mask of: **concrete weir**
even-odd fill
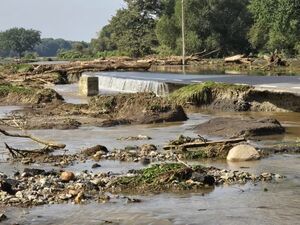
[[[87,96],[91,96],[98,95],[99,91],[98,77],[88,76],[82,75],[79,81],[79,91],[81,95]]]
[[[80,90],[85,96],[87,92],[91,93],[95,92],[97,88],[95,86],[97,82],[98,86],[98,90],[106,90],[110,91],[130,93],[145,92],[152,92],[159,96],[165,96],[177,89],[183,86],[182,84],[178,84],[166,82],[162,82],[153,80],[131,79],[117,77],[102,75],[93,75],[85,72],[80,80]],[[95,82],[95,84],[91,86],[90,82]],[[91,89],[93,90],[86,91],[85,88]],[[85,81],[89,79],[89,82]]]

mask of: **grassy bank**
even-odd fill
[[[214,99],[217,92],[234,92],[238,93],[240,92],[244,92],[250,89],[251,88],[250,86],[238,85],[231,84],[219,83],[209,81],[204,83],[188,85],[179,89],[172,93],[169,97],[172,102],[176,102],[178,104],[184,104],[189,103],[197,105],[203,105],[210,104]]]

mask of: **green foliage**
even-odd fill
[[[28,72],[33,71],[34,67],[32,65],[28,64],[23,64],[11,63],[7,63],[3,65],[1,69],[1,72],[8,74],[20,73],[24,72]]]
[[[249,51],[249,44],[247,40],[247,34],[251,24],[251,17],[247,9],[247,6],[250,0],[206,0],[202,1],[196,0],[187,0],[184,7],[186,14],[185,18],[186,30],[186,50],[188,54],[199,52],[205,49],[208,51],[212,50],[219,49],[221,54],[224,55]],[[156,30],[157,36],[160,44],[165,45],[175,50],[178,55],[181,51],[182,46],[181,27],[181,19],[182,9],[181,0],[170,0],[165,2],[164,6],[166,14],[160,17],[157,23]]]
[[[109,24],[100,32],[98,38],[94,40],[92,45],[93,51],[108,51],[117,50],[121,52],[125,52],[127,56],[128,55],[134,57],[139,57],[154,53],[153,49],[158,45],[156,36],[154,30],[156,24],[155,19],[153,15],[157,13],[156,7],[159,7],[159,0],[140,0],[136,1],[132,0],[126,0],[128,7],[118,10],[115,16],[111,20]]]
[[[6,31],[0,33],[0,50],[6,51],[15,52],[19,55],[19,57],[23,56],[24,52],[33,50],[36,44],[37,44],[41,41],[40,36],[40,32],[35,30],[27,30],[23,28],[13,28]]]
[[[98,58],[116,57],[119,56],[129,56],[126,53],[118,51],[119,50],[114,50],[116,51],[111,51],[95,52],[97,53],[93,54],[93,57]]]
[[[39,56],[48,57],[56,56],[61,50],[71,50],[72,48],[72,43],[71,41],[67,41],[63,39],[44,38],[40,41],[42,42],[35,46],[34,50],[36,51]]]
[[[251,29],[249,33],[249,39],[253,47],[258,51],[272,51],[277,50],[291,54],[299,54],[300,26],[300,5],[298,1],[292,0],[252,0],[249,9],[252,12],[254,20],[254,24]]]
[[[153,185],[158,183],[159,182],[159,178],[168,173],[177,171],[184,168],[185,167],[181,164],[173,163],[169,163],[165,164],[160,164],[152,165],[151,167],[136,171],[137,172],[137,176],[133,177],[122,177],[116,181],[118,184],[127,185],[136,185],[151,184]]]
[[[35,52],[26,52],[23,58],[21,59],[28,60],[36,60],[38,58],[38,54]]]
[[[5,96],[9,94],[9,93],[26,94],[30,94],[34,93],[34,90],[30,88],[26,87],[13,85],[9,84],[0,84],[0,96]]]
[[[91,56],[84,54],[81,52],[74,50],[70,50],[68,51],[61,51],[58,53],[58,57],[61,59],[67,60],[82,59],[86,59],[91,58]]]
[[[239,85],[222,83],[218,83],[209,81],[210,82],[204,82],[204,83],[188,85],[177,90],[170,95],[170,99],[178,103],[183,104],[190,102],[196,104],[210,104],[213,99],[213,92],[214,90],[221,91],[227,90],[236,91],[246,91],[251,87],[249,86]]]

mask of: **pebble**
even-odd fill
[[[97,163],[96,163],[92,165],[92,169],[95,169],[101,167],[101,165]]]
[[[60,180],[64,182],[68,182],[75,179],[75,176],[73,172],[62,172],[60,178]]]

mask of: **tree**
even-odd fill
[[[254,23],[249,33],[249,39],[252,45],[257,51],[261,50],[266,51],[275,51],[273,50],[285,51],[290,54],[300,53],[300,5],[298,1],[294,0],[252,0],[249,8],[252,14],[254,19]]]
[[[186,0],[185,3],[186,16],[185,20],[186,28],[186,49],[188,54],[206,50],[208,51],[218,49],[222,55],[237,53],[249,50],[250,45],[247,39],[247,34],[252,23],[251,16],[247,8],[250,0]],[[181,23],[181,9],[182,11],[181,0],[165,0],[162,5],[163,9],[161,10],[164,15],[160,17],[156,27],[157,36],[160,44],[165,45],[173,49],[175,53],[179,54],[181,51],[181,35],[180,31]]]
[[[13,28],[6,31],[0,33],[0,50],[14,51],[14,52],[18,53],[19,57],[23,56],[23,54],[27,51],[32,51],[37,44],[40,43],[41,40],[40,36],[40,32],[35,30],[29,29],[31,30],[27,30],[23,28]]]
[[[108,51],[112,51],[117,50],[117,48],[116,44],[112,39],[112,32],[111,25],[107,25],[102,28],[98,35],[98,38],[94,39],[91,40],[91,42],[90,46],[93,52],[95,53],[101,51],[99,52]]]
[[[34,51],[35,51],[39,54],[38,55],[46,57],[56,56],[60,50],[68,50],[72,49],[72,43],[71,41],[67,41],[63,39],[43,38],[39,44],[35,46]]]
[[[127,4],[127,8],[125,8],[118,10],[115,16],[113,16],[108,25],[103,28],[97,39],[92,41],[92,47],[98,49],[101,51],[108,51],[117,50],[134,57],[140,57],[154,52],[154,48],[158,46],[157,38],[155,34],[156,18],[157,15],[160,11],[160,0],[124,0]]]

